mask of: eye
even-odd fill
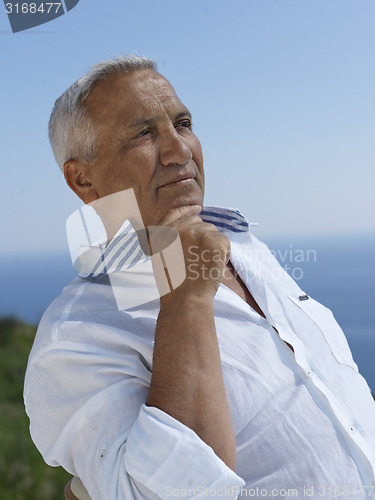
[[[149,128],[147,128],[143,130],[135,137],[142,137],[147,135],[151,133],[151,129]]]
[[[179,127],[186,128],[191,130],[192,128],[192,123],[190,119],[184,119],[179,122],[178,122],[176,126]]]

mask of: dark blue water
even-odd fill
[[[331,309],[346,334],[355,359],[361,372],[375,393],[375,242],[375,238],[348,239],[296,241],[267,241],[268,245],[274,252],[279,261],[296,280],[304,291]],[[1,298],[0,305],[0,316],[13,315],[32,323],[37,324],[48,305],[76,275],[71,263],[68,253],[62,254],[33,256],[15,255],[1,258],[2,273],[0,287]]]

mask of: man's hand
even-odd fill
[[[158,224],[171,227],[178,231],[183,247],[187,275],[185,281],[170,293],[161,297],[159,314],[156,329],[151,383],[146,404],[159,408],[195,431],[198,436],[209,445],[228,466],[235,470],[236,458],[236,448],[234,432],[222,374],[220,355],[215,326],[213,306],[213,300],[219,286],[230,251],[229,240],[211,224],[204,223],[199,216],[201,206],[187,206],[171,210]]]
[[[184,256],[186,271],[186,279],[178,288],[178,294],[188,294],[213,299],[220,284],[230,253],[230,243],[227,237],[218,231],[213,224],[203,222],[199,215],[202,208],[198,205],[180,207],[170,210],[159,222],[155,229],[159,226],[164,226],[175,229],[179,234]],[[154,231],[153,235],[152,253],[158,252],[161,245],[157,243],[158,232]],[[163,238],[163,231],[160,231],[160,238]]]

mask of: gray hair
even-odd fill
[[[95,158],[96,133],[94,121],[89,115],[84,102],[97,82],[117,74],[126,73],[144,69],[151,69],[156,70],[157,66],[153,60],[144,57],[132,56],[123,56],[102,62],[92,67],[88,73],[79,79],[64,92],[56,101],[49,122],[49,138],[56,161],[63,172],[64,162],[74,159],[80,159],[91,163]]]

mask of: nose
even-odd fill
[[[164,133],[159,137],[160,145],[160,160],[163,166],[179,165],[183,166],[190,160],[192,159],[192,152],[190,147],[187,143],[185,139],[179,134],[177,130],[173,127]]]

